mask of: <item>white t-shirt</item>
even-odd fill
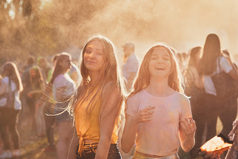
[[[180,146],[179,133],[179,123],[182,119],[192,117],[190,103],[188,98],[181,94],[177,92],[173,93],[173,94],[166,97],[160,97],[152,95],[145,90],[143,90],[128,98],[127,103],[126,113],[132,116],[134,116],[139,110],[143,109],[148,106],[155,106],[155,110],[152,117],[151,121],[139,124],[137,132],[136,141],[136,151],[147,154],[155,155],[160,156],[165,156],[175,154],[178,150]]]
[[[225,57],[221,56],[218,58],[217,59],[217,64],[221,65],[219,66],[217,65],[216,71],[212,73],[212,75],[204,75],[204,86],[205,92],[209,94],[216,95],[216,90],[213,82],[211,78],[211,76],[218,73],[223,72],[228,73],[233,69],[229,62]]]
[[[14,104],[14,109],[17,110],[21,110],[22,108],[20,99],[19,95],[20,95],[19,91],[16,91],[14,90],[18,89],[16,87],[16,85],[14,81],[11,81],[11,91],[13,91],[15,91],[15,95]],[[0,88],[0,89],[4,89],[4,93],[8,91],[9,83],[9,79],[8,77],[4,77],[2,80],[2,84]],[[0,101],[0,107],[5,106],[6,102],[7,102],[7,98],[2,98]],[[3,93],[2,91],[1,93]]]
[[[137,73],[139,66],[139,61],[136,55],[134,53],[130,55],[127,60],[125,64],[124,63],[122,67],[123,75],[127,80],[128,80],[128,79],[130,75],[130,73],[134,73],[133,72]]]
[[[67,73],[65,74],[61,74],[56,77],[53,83],[53,94],[54,98],[56,101],[60,101],[60,99],[57,99],[57,95],[55,94],[59,91],[56,90],[60,90],[60,94],[61,92],[63,96],[68,97],[69,97],[74,94],[74,93],[76,89],[74,82],[69,76]]]

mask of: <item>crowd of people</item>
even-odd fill
[[[94,36],[87,41],[82,50],[80,66],[74,63],[70,54],[65,52],[57,54],[51,59],[53,65],[49,65],[47,59],[42,57],[38,58],[30,57],[27,61],[27,65],[23,67],[18,66],[13,62],[7,62],[3,65],[0,80],[0,131],[2,147],[2,153],[11,152],[12,156],[16,157],[21,155],[20,138],[18,131],[19,117],[21,110],[27,108],[29,113],[31,133],[38,136],[47,136],[48,145],[45,150],[56,151],[57,159],[125,159],[151,159],[155,158],[166,159],[178,159],[183,157],[178,155],[180,151],[187,152],[188,156],[193,159],[199,156],[200,147],[207,141],[219,133],[226,138],[232,129],[232,124],[237,115],[238,77],[237,67],[227,50],[222,50],[219,37],[215,34],[209,34],[206,38],[204,46],[196,46],[187,53],[181,54],[167,44],[160,43],[150,46],[140,64],[135,52],[135,43],[129,42],[123,45],[124,58],[121,66],[118,61],[115,46],[109,39],[103,36]],[[217,133],[217,125],[218,117],[222,124],[222,131]],[[224,156],[211,156],[207,157],[217,159]],[[56,142],[54,135],[59,135]]]

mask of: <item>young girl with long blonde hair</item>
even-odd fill
[[[82,57],[81,72],[83,80],[78,89],[77,97],[74,106],[74,116],[77,135],[79,139],[78,142],[77,158],[80,159],[117,159],[121,158],[117,148],[119,115],[123,98],[123,92],[121,79],[119,73],[119,68],[115,54],[115,50],[111,41],[103,36],[97,36],[90,39],[86,44],[82,51]]]
[[[157,44],[150,48],[146,54],[140,67],[138,75],[134,84],[134,89],[127,99],[125,112],[126,114],[126,121],[124,131],[122,137],[122,150],[125,152],[129,152],[133,145],[136,145],[135,153],[133,158],[140,159],[160,158],[163,159],[174,159],[178,158],[177,152],[180,145],[184,151],[188,151],[194,146],[194,137],[196,128],[194,120],[192,118],[191,110],[189,100],[182,92],[183,92],[180,81],[178,69],[174,54],[169,47],[163,44]]]

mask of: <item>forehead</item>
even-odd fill
[[[170,56],[170,54],[166,48],[162,47],[157,47],[153,49],[152,56],[159,56],[157,55],[166,56]]]
[[[86,48],[92,48],[100,50],[103,50],[103,43],[101,41],[97,40],[94,40],[88,43]]]

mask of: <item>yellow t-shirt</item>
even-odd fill
[[[98,144],[100,137],[100,115],[101,99],[102,89],[98,88],[94,88],[96,89],[86,91],[85,95],[82,96],[83,100],[82,100],[76,104],[74,115],[75,117],[75,125],[77,133],[79,137],[80,142],[84,140],[88,140],[93,141]],[[116,124],[114,128],[112,136],[111,143],[114,144],[117,142],[118,137],[117,133],[118,129],[118,125]],[[93,106],[94,108],[90,111],[88,111],[89,107],[89,106]],[[89,112],[88,114],[86,113]],[[78,144],[83,144],[81,143]]]

